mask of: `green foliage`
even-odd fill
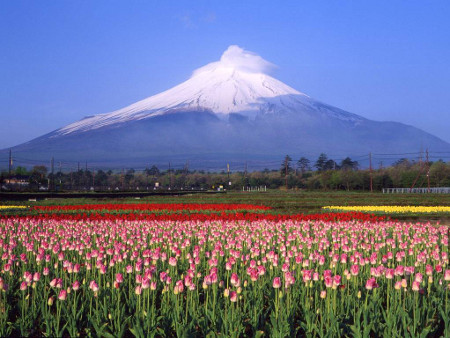
[[[287,181],[288,189],[370,191],[370,177],[372,177],[373,189],[380,191],[384,188],[411,188],[415,183],[415,187],[427,187],[429,177],[430,187],[441,187],[450,186],[450,164],[439,161],[432,163],[428,169],[424,163],[415,163],[405,159],[398,160],[393,166],[371,170],[359,168],[358,162],[348,157],[342,160],[339,165],[325,154],[321,154],[313,166],[318,170],[311,170],[310,161],[304,157],[300,158],[295,165],[295,170],[290,156],[286,155],[281,164],[279,170],[272,170],[252,171],[248,172],[238,171],[228,173],[224,170],[217,172],[210,172],[191,170],[187,168],[161,172],[156,166],[140,171],[131,169],[116,172],[99,170],[83,169],[72,172],[63,172],[55,171],[54,176],[49,172],[45,166],[35,166],[30,172],[26,172],[25,168],[16,167],[16,172],[26,173],[30,185],[21,189],[35,191],[42,187],[47,187],[48,180],[55,179],[55,184],[59,191],[86,191],[93,188],[97,191],[117,191],[170,190],[208,190],[221,185],[227,190],[240,190],[244,187],[265,187],[269,189],[286,188],[286,168],[288,173]],[[4,181],[8,174],[2,173],[2,177]]]

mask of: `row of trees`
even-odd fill
[[[380,190],[384,188],[397,187],[410,188],[413,184],[417,187],[426,187],[429,179],[431,187],[450,186],[450,163],[439,161],[427,165],[423,163],[402,159],[390,166],[371,171],[367,169],[361,170],[357,162],[348,157],[338,163],[328,158],[325,154],[321,154],[316,162],[312,163],[302,156],[296,163],[287,155],[282,162],[279,170],[272,170],[266,169],[261,171],[228,173],[224,171],[218,172],[190,171],[186,169],[178,170],[161,170],[154,166],[138,172],[132,169],[118,172],[100,170],[94,171],[87,169],[81,169],[74,172],[60,172],[50,173],[45,166],[36,166],[29,170],[23,167],[16,167],[11,174],[3,171],[0,175],[0,182],[3,190],[83,190],[110,191],[173,189],[182,190],[215,189],[221,186],[225,189],[232,190],[241,190],[246,187],[266,187],[270,189],[322,189],[345,190],[370,190],[371,181],[374,190]]]
[[[357,161],[353,161],[350,157],[346,157],[340,164],[336,163],[333,159],[329,159],[325,153],[321,153],[318,158],[314,165],[318,172],[323,172],[329,170],[356,170],[360,167]],[[292,158],[287,154],[281,165],[280,171],[282,175],[290,174],[295,171],[292,164]],[[296,168],[303,174],[307,172],[312,171],[311,162],[310,160],[302,156],[297,162]]]

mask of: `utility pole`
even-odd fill
[[[245,163],[244,179],[244,183],[246,188],[248,187],[248,180],[247,176],[248,172],[248,168],[247,161]]]
[[[429,160],[429,156],[428,147],[426,150],[426,158],[427,174],[427,192],[430,193],[430,171]]]
[[[10,148],[9,155],[9,180],[11,180],[11,175],[13,162],[12,157],[12,152]],[[10,181],[9,183],[11,183]]]
[[[60,186],[62,182],[61,178],[62,174],[61,165],[61,161],[59,161],[59,182]]]
[[[85,189],[88,189],[89,182],[88,173],[87,175],[88,169],[87,161],[85,162],[85,166],[84,179]]]
[[[427,152],[427,159],[426,163],[423,163],[421,159],[419,162],[419,172],[412,185],[410,189],[410,194],[412,191],[412,190],[415,186],[415,185],[422,174],[422,173],[425,168],[426,165],[427,169],[427,178],[429,177],[428,172],[429,168],[428,167],[428,149]],[[421,155],[422,153],[422,148],[421,150]],[[429,184],[428,182],[428,186],[429,187]],[[430,189],[428,188],[428,190]]]
[[[285,164],[285,182],[286,190],[288,190],[288,161],[286,157]]]
[[[92,185],[95,191],[95,168],[93,168],[92,181]]]
[[[52,192],[55,188],[54,170],[54,159],[52,156],[51,163],[51,172],[52,174],[51,187]]]
[[[172,180],[171,168],[171,164],[169,161],[168,175],[169,173],[169,190],[171,190]]]
[[[122,186],[122,192],[124,189],[124,169],[122,169],[122,176],[121,174],[122,178],[121,176]]]
[[[370,191],[373,192],[373,181],[372,164],[372,154],[370,151],[369,156],[369,164],[370,170],[369,168],[370,172]]]

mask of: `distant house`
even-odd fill
[[[25,176],[17,176],[13,177],[4,179],[4,184],[11,185],[28,186],[29,184],[29,178]]]

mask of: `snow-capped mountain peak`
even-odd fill
[[[282,110],[294,110],[298,104],[308,105],[309,97],[266,74],[275,66],[258,55],[233,45],[224,52],[219,61],[208,64],[194,71],[191,77],[186,81],[168,90],[135,103],[119,110],[86,118],[62,128],[57,131],[58,135],[101,128],[108,125],[143,119],[164,114],[172,110],[199,111],[210,111],[221,116],[226,116],[231,113],[238,113],[251,118],[269,111],[273,111],[275,106],[280,106]]]
[[[33,140],[13,148],[14,152],[24,158],[39,160],[53,158],[66,159],[69,153],[73,160],[84,161],[97,165],[146,166],[150,163],[165,166],[168,162],[184,165],[187,159],[197,163],[195,167],[201,169],[218,169],[228,162],[243,168],[243,161],[251,160],[258,168],[276,168],[287,153],[294,158],[307,157],[311,159],[324,152],[340,156],[348,156],[389,151],[393,153],[412,152],[424,147],[448,153],[450,144],[414,127],[392,122],[375,122],[315,100],[277,80],[269,75],[273,65],[259,56],[236,46],[230,46],[218,61],[210,63],[194,71],[188,80],[166,91],[110,113],[91,116]],[[11,150],[3,150],[4,157]]]

